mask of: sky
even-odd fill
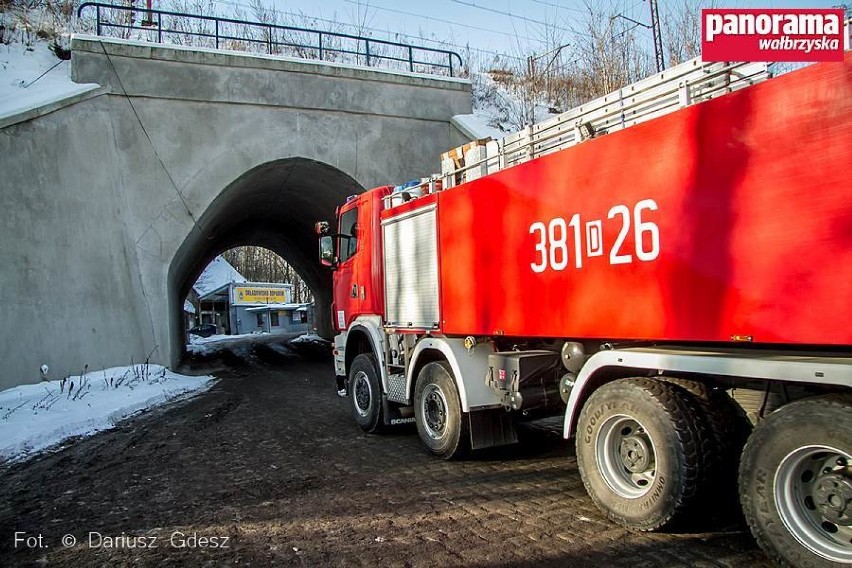
[[[277,11],[293,14],[301,14],[312,19],[317,28],[330,25],[330,21],[346,24],[349,33],[355,32],[358,25],[370,28],[372,37],[461,51],[467,46],[477,55],[485,57],[495,52],[512,55],[543,54],[550,47],[571,41],[571,27],[578,28],[586,4],[585,0],[435,0],[421,1],[399,0],[291,0],[261,0],[268,5],[274,5]],[[606,11],[646,23],[650,21],[648,0],[621,0],[610,2],[599,0],[586,0],[593,5],[603,7]],[[813,0],[806,2],[791,0],[715,0],[716,7],[830,7],[844,0]],[[250,0],[211,0],[221,9],[228,11],[236,7],[246,10]],[[687,4],[695,4],[697,0],[658,0],[662,19],[666,11]],[[629,27],[627,20],[619,20]],[[424,37],[434,41],[422,41]]]

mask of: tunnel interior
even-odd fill
[[[182,310],[183,300],[205,267],[220,253],[238,246],[259,246],[272,250],[293,267],[311,289],[315,298],[315,324],[321,336],[331,334],[329,310],[332,296],[332,278],[329,269],[320,265],[317,258],[317,237],[314,231],[314,222],[322,220],[333,221],[336,207],[344,202],[347,196],[363,192],[364,188],[342,171],[323,163],[303,158],[288,158],[261,165],[245,173],[228,185],[209,206],[178,250],[170,265],[168,279],[170,318],[170,338],[173,354],[179,358],[185,351]]]

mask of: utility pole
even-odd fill
[[[658,4],[657,0],[649,0],[649,4],[651,13],[651,29],[653,37],[655,57],[657,69],[657,72],[661,72],[665,67],[661,28],[661,23],[659,17]]]
[[[658,4],[657,0],[649,0],[651,12],[651,24],[649,25],[626,16],[623,14],[617,14],[611,17],[611,21],[616,18],[621,18],[634,24],[634,26],[640,26],[651,31],[653,38],[654,50],[657,72],[663,71],[665,67],[664,55],[661,30],[661,23],[659,17]]]
[[[538,74],[536,61],[552,54],[553,55],[550,60],[541,72],[544,76],[545,82],[545,91],[549,85],[549,77],[547,74],[553,64],[559,56],[562,50],[570,46],[571,44],[566,43],[538,56],[533,55],[527,56],[527,74],[531,84],[535,81]],[[530,92],[531,90],[528,85],[525,98],[530,99],[525,101],[529,115],[526,120],[529,125],[534,124],[535,120],[535,114],[534,110],[535,100],[535,96]]]

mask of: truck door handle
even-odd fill
[[[357,298],[357,284],[353,284],[351,292],[351,297],[353,298]]]

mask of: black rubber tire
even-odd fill
[[[470,443],[468,424],[461,407],[458,390],[450,368],[445,361],[427,363],[419,372],[415,388],[414,405],[415,420],[419,437],[429,453],[448,460],[463,457],[469,451]],[[424,396],[428,391],[434,392],[439,391],[446,402],[444,423],[439,436],[437,429],[430,433],[430,428],[427,424],[427,417],[424,410]]]
[[[614,381],[598,388],[585,403],[580,415],[576,438],[576,452],[579,469],[587,491],[598,507],[614,521],[624,526],[644,531],[651,531],[669,527],[681,521],[694,500],[700,483],[702,462],[699,453],[705,433],[697,410],[685,391],[666,382],[645,378],[631,378]],[[618,416],[630,417],[644,427],[653,445],[655,460],[655,476],[646,493],[637,497],[630,497],[617,493],[604,478],[597,457],[596,446],[602,425]]]
[[[740,497],[745,517],[751,531],[761,548],[779,564],[800,567],[830,567],[842,565],[812,552],[798,541],[786,526],[779,512],[775,497],[776,474],[784,459],[798,449],[812,445],[833,447],[852,456],[852,395],[826,395],[793,402],[777,410],[757,425],[744,450],[739,471]],[[846,544],[852,549],[852,542]]]
[[[355,421],[362,430],[369,433],[381,433],[384,429],[383,410],[381,398],[381,384],[379,380],[375,358],[372,353],[363,353],[355,357],[350,368],[348,380],[348,391],[351,412]],[[359,409],[355,396],[366,394],[366,401],[362,401],[363,408]],[[361,379],[367,381],[360,384],[356,390],[356,381],[360,373],[364,373]]]
[[[742,520],[738,492],[738,479],[739,461],[746,442],[752,430],[752,426],[745,413],[724,391],[713,388],[703,383],[683,378],[661,377],[658,378],[684,390],[692,397],[709,435],[704,438],[700,453],[702,479],[695,505],[696,521],[705,521],[709,519],[742,525]]]

